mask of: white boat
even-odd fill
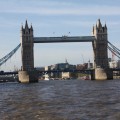
[[[51,80],[48,78],[46,76],[44,80]]]
[[[51,80],[49,76],[47,75],[46,74],[44,80],[49,81],[47,80]]]

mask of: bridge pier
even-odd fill
[[[38,75],[36,71],[20,71],[18,72],[19,82],[22,83],[31,83],[38,82]]]
[[[113,79],[113,76],[112,71],[108,70],[110,69],[97,68],[95,70],[95,80],[109,80]]]

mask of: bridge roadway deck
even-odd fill
[[[41,73],[52,73],[65,72],[75,72],[73,73],[82,72],[92,72],[93,70],[92,69],[88,70],[90,69],[86,69],[84,70],[54,70],[42,71],[38,72]]]
[[[39,71],[39,73],[51,73],[64,72],[91,72],[95,70],[93,69],[87,69],[83,70],[53,70],[43,71]],[[18,74],[17,70],[16,72],[3,72],[5,71],[1,72],[0,70],[0,75],[9,75]],[[120,71],[120,68],[111,68],[108,70],[115,71]]]
[[[52,73],[65,72],[89,72],[87,71],[92,72],[94,70],[85,69],[87,70],[54,70],[42,71],[38,71],[38,73]],[[17,70],[16,72],[0,72],[0,75],[9,75],[18,74]]]
[[[64,36],[60,37],[34,37],[34,43],[53,43],[66,42],[91,42],[95,40],[95,37],[93,36],[76,36],[72,37],[68,36]]]

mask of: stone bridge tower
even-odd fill
[[[21,30],[21,48],[22,62],[22,70],[25,71],[30,71],[34,69],[34,58],[33,53],[34,55],[33,50],[34,45],[33,40],[33,31],[32,24],[30,28],[29,29],[28,24],[26,20],[25,28],[24,29],[22,25]]]
[[[94,35],[96,39],[95,39],[93,43],[94,59],[95,76],[96,81],[97,80],[101,80],[112,79],[112,74],[109,70],[108,57],[108,52],[107,48],[108,44],[108,39],[107,28],[106,23],[103,27],[100,20],[101,19],[98,19],[97,23],[94,27],[93,25],[93,37]]]
[[[21,71],[19,71],[19,81],[22,82],[34,82],[36,81],[34,69],[34,48],[33,50],[34,46],[33,31],[33,29],[32,24],[30,28],[29,27],[27,22],[26,20],[25,26],[24,28],[22,24],[21,29],[21,50],[22,64]]]

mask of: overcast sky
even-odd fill
[[[108,28],[108,40],[115,45],[120,48],[120,37],[119,39],[120,31],[120,0],[64,0],[0,0],[0,43],[1,41],[0,48],[0,59],[4,56],[17,46],[20,42],[20,29],[22,24],[24,25],[27,18],[29,27],[32,23],[34,31],[34,37],[59,36],[65,35],[72,36],[84,36],[91,35],[93,24],[94,26],[99,18],[100,18],[103,25],[106,23]],[[35,67],[51,65],[51,64],[62,63],[67,59],[70,64],[78,64],[88,62],[89,58],[93,62],[93,58],[92,43],[68,43],[42,44],[34,44],[34,55]],[[1,70],[12,70],[15,68],[19,69],[21,65],[21,49],[5,64],[1,66]],[[111,54],[108,55],[111,57]]]

